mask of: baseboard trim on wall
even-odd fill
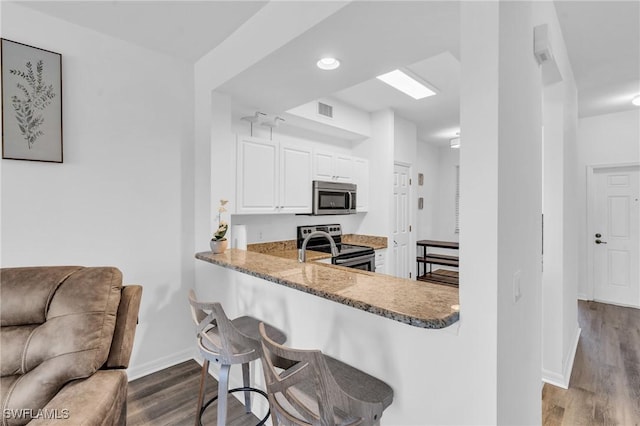
[[[128,380],[131,381],[145,376],[194,358],[196,354],[195,348],[189,348],[182,351],[162,357],[146,363],[132,367],[127,370]]]
[[[554,372],[548,370],[542,369],[542,378],[543,382],[565,389],[569,389],[569,384],[578,344],[581,331],[581,327],[576,327],[576,329],[572,346],[565,360],[563,360],[563,369],[562,373]]]
[[[578,293],[577,298],[579,300],[588,301],[593,300],[586,295],[587,294]]]

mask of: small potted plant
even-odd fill
[[[223,253],[226,249],[228,245],[228,241],[225,236],[228,229],[228,223],[222,220],[221,219],[221,214],[227,211],[225,207],[229,200],[220,199],[220,205],[218,209],[218,227],[212,238],[210,242],[211,251],[215,254]]]

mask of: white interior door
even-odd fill
[[[393,198],[394,202],[393,217],[393,240],[391,245],[394,269],[394,275],[403,278],[411,278],[410,271],[410,266],[414,263],[409,261],[410,249],[410,210],[409,206],[410,200],[410,168],[404,165],[394,164],[393,191]]]
[[[640,253],[639,249],[640,229],[640,219],[639,215],[640,205],[640,175],[638,166],[629,167],[594,169],[592,209],[593,219],[590,224],[590,241],[593,251],[593,268],[594,300],[629,306],[640,307]]]

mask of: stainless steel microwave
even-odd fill
[[[313,181],[313,215],[325,215],[352,214],[356,213],[356,206],[357,188],[356,184],[324,181]]]

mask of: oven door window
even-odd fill
[[[348,209],[348,194],[341,192],[337,192],[321,191],[319,194],[319,209],[323,210],[344,209]]]

